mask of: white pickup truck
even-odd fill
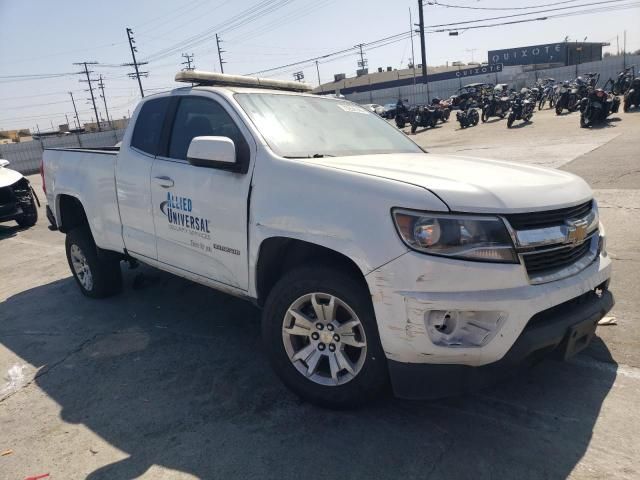
[[[480,387],[528,362],[549,354],[565,358],[584,348],[593,337],[597,322],[614,305],[608,288],[611,267],[593,193],[582,179],[562,171],[492,160],[429,154],[380,117],[346,100],[311,95],[304,84],[194,71],[179,73],[175,79],[196,84],[142,99],[118,149],[49,149],[44,152],[43,175],[51,224],[66,234],[67,261],[83,294],[103,298],[121,289],[120,261],[141,262],[252,301],[263,309],[262,332],[266,351],[279,377],[297,394],[314,403],[332,407],[352,406],[377,396],[390,382],[396,395],[407,398],[434,397]]]

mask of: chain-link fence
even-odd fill
[[[0,158],[4,158],[10,162],[9,168],[16,170],[24,174],[30,174],[38,172],[40,165],[44,148],[57,148],[98,147],[113,146],[118,142],[122,140],[125,129],[102,132],[79,134],[70,134],[62,136],[52,137],[47,137],[37,140],[19,143],[6,144],[0,145]]]

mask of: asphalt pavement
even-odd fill
[[[560,168],[582,175],[594,188],[608,236],[608,249],[614,261],[613,291],[616,296],[615,325],[599,327],[594,344],[566,364],[547,360],[505,384],[471,395],[428,402],[408,402],[387,397],[361,410],[342,412],[326,411],[302,402],[282,386],[270,369],[259,344],[259,311],[252,305],[148,267],[124,271],[124,293],[99,302],[82,297],[69,272],[64,253],[64,235],[48,230],[43,204],[37,226],[23,231],[9,223],[0,226],[0,479],[11,480],[46,474],[55,479],[235,479],[391,479],[464,478],[485,479],[640,478],[640,362],[638,325],[640,305],[640,252],[640,112],[616,115],[606,126],[587,130],[579,128],[577,114],[556,117],[551,111],[536,112],[532,123],[508,131],[504,119],[460,131],[454,119],[434,130],[420,131],[412,138],[432,152],[491,157]],[[39,176],[31,176],[37,191],[42,192]]]

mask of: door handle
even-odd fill
[[[174,186],[174,180],[166,176],[160,176],[154,178],[155,182],[159,185],[164,188],[169,188]]]

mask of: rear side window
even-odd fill
[[[234,141],[238,163],[245,164],[249,157],[249,147],[243,135],[233,120],[220,104],[210,99],[199,97],[184,97],[180,101],[175,117],[169,147],[169,158],[186,160],[188,148],[192,139],[198,136],[216,136],[227,137]]]
[[[151,155],[157,155],[159,151],[162,128],[166,112],[170,101],[170,97],[163,97],[157,99],[146,101],[142,107],[140,112],[137,118],[131,142],[131,146]]]

